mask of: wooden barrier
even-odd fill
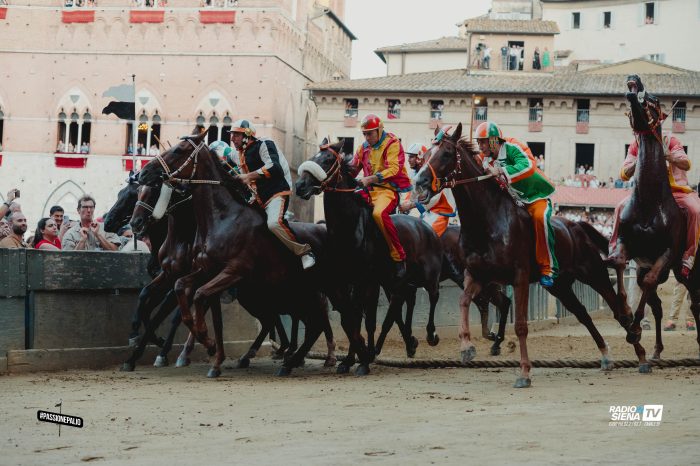
[[[89,353],[81,353],[82,368],[113,364],[122,360],[131,326],[131,320],[140,290],[150,281],[146,268],[149,254],[91,251],[50,251],[11,249],[0,249],[0,373],[7,367],[13,372],[14,361],[23,361],[22,350],[61,350],[99,347],[101,356],[90,362]],[[227,342],[237,342],[236,351],[254,338],[258,330],[257,322],[234,303],[222,305],[224,328],[224,337]],[[35,351],[32,361],[33,370],[50,370],[74,367],[75,361],[69,362],[76,355],[68,351],[53,351],[51,357],[37,358]],[[169,317],[158,330],[158,335],[165,336],[170,326]],[[182,342],[188,334],[183,326],[178,331],[175,342]],[[153,363],[150,358],[141,363]]]

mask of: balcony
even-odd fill
[[[199,10],[200,23],[205,24],[234,24],[236,11],[226,10]]]
[[[442,122],[442,111],[440,110],[431,110],[430,114],[429,127],[431,129],[435,129],[439,127],[441,122]]]
[[[589,134],[589,109],[577,109],[576,134]]]
[[[356,127],[358,119],[358,108],[346,108],[344,116],[344,127]]]
[[[528,128],[529,132],[541,132],[543,128],[543,109],[541,106],[529,107]]]
[[[672,133],[684,133],[686,130],[686,108],[673,108],[672,125]]]
[[[62,10],[62,23],[91,23],[95,21],[95,10],[86,10],[78,9],[74,10],[73,9],[69,10]]]
[[[130,10],[130,23],[162,23],[164,20],[164,10],[157,10],[150,9],[146,10]]]
[[[7,15],[7,7],[0,7],[0,20],[5,20]]]

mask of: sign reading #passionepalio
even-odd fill
[[[37,410],[37,420],[44,422],[48,422],[72,427],[83,428],[83,420],[81,417],[68,415],[59,413],[55,413],[41,410]]]

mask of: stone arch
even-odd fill
[[[61,205],[64,209],[64,211],[70,215],[74,215],[75,209],[67,207],[69,205],[74,206],[77,210],[77,201],[85,192],[77,183],[72,180],[67,180],[54,189],[48,197],[42,209],[43,216],[48,216],[48,210],[54,205]]]
[[[55,115],[58,115],[62,111],[67,114],[74,112],[74,111],[80,115],[89,112],[94,114],[98,113],[91,103],[89,96],[90,94],[79,84],[75,84],[62,95],[57,101],[55,107]]]

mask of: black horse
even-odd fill
[[[659,99],[646,91],[638,75],[630,75],[627,79],[627,98],[630,108],[629,119],[639,145],[635,175],[636,183],[630,199],[621,212],[619,227],[618,249],[610,258],[617,271],[620,296],[626,297],[621,278],[627,260],[632,259],[638,264],[637,281],[643,292],[635,314],[629,341],[638,342],[641,337],[640,323],[643,317],[645,304],[649,304],[655,317],[656,343],[653,358],[659,358],[663,350],[661,326],[663,312],[661,301],[657,293],[658,284],[665,282],[672,269],[677,279],[687,287],[691,301],[691,310],[696,321],[700,323],[700,273],[694,268],[687,279],[681,273],[686,234],[686,218],[673,197],[670,184],[661,128],[665,116],[662,111]],[[700,325],[698,329],[697,341],[700,346]]]
[[[466,259],[464,291],[461,301],[462,313],[460,337],[463,360],[471,360],[475,354],[474,346],[470,339],[468,307],[474,297],[483,287],[492,283],[513,284],[515,298],[515,331],[520,343],[521,361],[521,374],[515,384],[516,389],[531,386],[529,374],[531,366],[527,351],[527,320],[529,284],[538,278],[534,255],[534,229],[529,214],[515,203],[507,192],[501,189],[498,183],[487,179],[481,166],[475,159],[477,152],[470,142],[460,141],[462,127],[460,123],[452,136],[444,137],[417,175],[416,186],[419,201],[426,202],[442,188],[448,179],[457,183],[453,190],[461,223],[461,243]],[[623,327],[628,328],[632,317],[628,306],[617,298],[601,255],[607,252],[607,240],[591,226],[584,223],[575,223],[556,216],[552,221],[556,236],[556,252],[561,268],[561,274],[549,292],[559,299],[589,331],[601,353],[601,369],[612,369],[607,345],[593,323],[588,313],[573,292],[572,285],[575,279],[588,284],[604,298]]]
[[[392,215],[402,245],[406,253],[407,274],[405,280],[397,280],[393,272],[387,245],[372,216],[372,212],[365,198],[356,194],[357,182],[351,174],[351,168],[340,154],[343,141],[330,145],[324,140],[319,153],[299,167],[299,177],[295,185],[297,195],[305,199],[324,191],[324,206],[329,242],[328,253],[333,263],[338,264],[343,280],[352,285],[350,300],[359,308],[364,308],[370,351],[372,347],[373,331],[372,325],[376,319],[376,299],[380,285],[391,292],[389,309],[377,342],[375,353],[379,354],[386,335],[394,322],[398,324],[405,342],[408,356],[412,356],[417,342],[411,334],[410,325],[402,325],[401,310],[411,287],[424,287],[429,294],[431,321],[439,295],[439,285],[442,262],[442,245],[434,231],[422,221],[413,217],[402,215]],[[339,371],[345,372],[356,362],[352,348],[347,359],[340,363]],[[432,333],[427,336],[430,344],[438,344],[433,325]],[[359,334],[360,322],[356,320],[354,331]],[[364,372],[364,361],[360,357],[360,366]]]
[[[218,376],[224,357],[221,315],[213,313],[215,342],[209,338],[204,317],[207,302],[223,291],[233,286],[237,288],[239,302],[269,330],[279,309],[303,320],[306,328],[304,342],[292,356],[285,360],[277,374],[287,375],[302,362],[305,355],[321,333],[327,318],[327,304],[318,279],[313,281],[314,273],[305,274],[299,262],[269,231],[262,211],[249,206],[243,193],[245,187],[226,173],[204,142],[206,132],[186,138],[144,167],[139,176],[144,196],[152,189],[160,189],[162,183],[188,183],[193,197],[194,217],[197,232],[192,245],[192,272],[177,280],[175,288],[184,322],[197,339],[208,348],[216,350],[216,357],[208,376]],[[296,232],[300,240],[309,243],[322,264],[325,240],[325,229],[319,226],[302,224]],[[195,308],[195,315],[190,314],[190,298]],[[140,217],[132,214],[132,224]],[[324,270],[317,265],[316,274]]]

